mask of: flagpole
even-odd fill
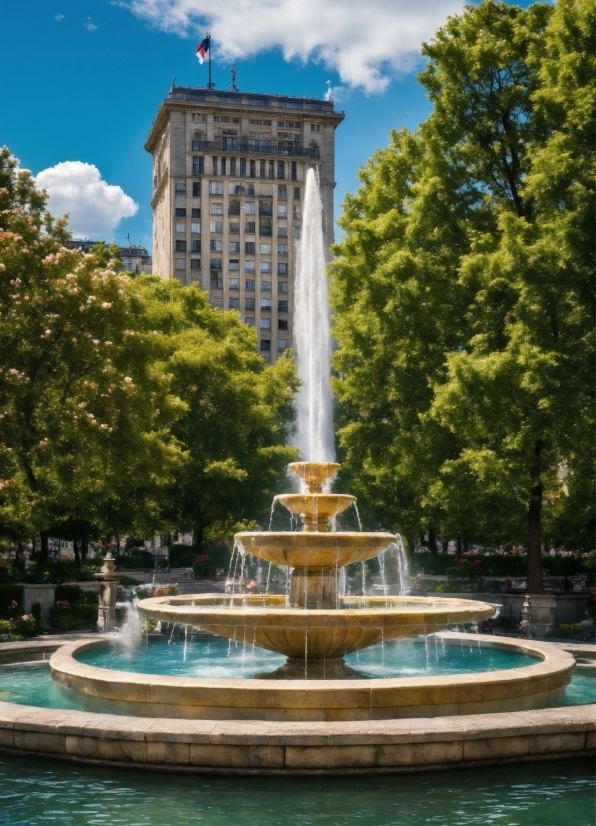
[[[214,85],[212,82],[212,64],[211,66],[212,54],[211,35],[209,31],[207,34],[209,46],[208,51],[208,56],[209,60],[208,65],[208,89],[213,89]]]

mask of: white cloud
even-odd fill
[[[97,166],[79,161],[65,161],[42,171],[35,177],[38,188],[47,190],[49,197],[49,211],[57,217],[70,212],[69,224],[75,237],[100,238],[108,241],[112,232],[123,218],[134,216],[138,210],[138,205],[118,185],[110,185],[103,180]]]
[[[98,29],[100,27],[97,25],[95,25],[90,17],[87,17],[83,25],[88,31],[94,31]]]
[[[54,16],[55,21],[59,23],[64,19],[64,15],[60,13]]]
[[[209,0],[121,0],[120,4],[164,31],[201,38],[210,29],[219,55],[227,60],[249,57],[274,48],[280,48],[286,60],[313,60],[337,71],[343,83],[370,93],[383,92],[394,73],[411,70],[417,65],[421,41],[430,39],[449,14],[459,12],[463,6],[462,0],[370,0],[364,3],[360,0],[273,0],[260,4],[239,0],[221,0],[216,4]]]

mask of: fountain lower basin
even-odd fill
[[[101,640],[67,643],[51,656],[50,665],[53,679],[61,685],[77,692],[90,710],[128,714],[143,717],[219,720],[315,721],[385,720],[418,717],[438,717],[538,709],[555,705],[560,701],[575,664],[573,656],[546,643],[495,638],[483,645],[539,656],[540,661],[528,666],[500,670],[438,676],[340,680],[314,680],[206,679],[117,671],[85,664],[76,658],[83,652],[109,643]]]

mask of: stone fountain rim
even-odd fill
[[[273,698],[294,695],[307,696],[316,705],[317,696],[328,698],[336,696],[340,706],[344,708],[346,695],[356,696],[363,692],[380,696],[402,689],[440,689],[446,686],[467,687],[473,684],[498,686],[504,682],[519,687],[522,694],[530,694],[531,685],[546,679],[559,683],[562,675],[570,675],[576,663],[573,655],[557,649],[554,645],[540,641],[494,637],[489,641],[480,640],[485,647],[509,649],[541,657],[539,663],[508,669],[429,677],[403,677],[344,680],[282,680],[235,678],[195,678],[122,671],[85,664],[76,659],[76,655],[90,649],[111,645],[113,640],[106,639],[77,641],[63,645],[49,658],[53,679],[67,687],[71,678],[76,682],[88,681],[86,694],[106,698],[105,694],[96,693],[99,686],[106,687],[128,684],[149,689],[164,688],[177,688],[201,692],[200,701],[202,705],[211,705],[204,693],[210,690],[215,694],[222,689],[230,689],[242,699],[242,706],[251,706],[251,696],[266,695]],[[454,644],[461,639],[445,637],[446,644]]]

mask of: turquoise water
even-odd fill
[[[0,756],[0,823],[12,826],[234,826],[487,826],[591,826],[594,822],[594,789],[592,760],[571,760],[408,775],[321,777],[254,777],[163,774]]]
[[[91,649],[80,654],[78,658],[81,662],[104,668],[144,673],[203,678],[252,678],[255,673],[272,672],[285,662],[285,657],[253,646],[233,643],[221,637],[198,634],[185,644],[183,639],[170,644],[166,638],[151,641],[136,648],[133,653],[128,653],[119,646]],[[389,641],[345,657],[345,661],[364,678],[375,678],[444,675],[513,668],[540,662],[540,658],[516,652],[481,646],[473,636],[469,642],[455,645],[444,645],[433,638],[427,641],[409,640]]]

